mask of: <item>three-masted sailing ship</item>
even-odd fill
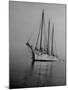
[[[48,25],[48,29],[46,34],[45,31],[45,24],[44,13],[44,9],[43,9],[42,13],[41,24],[40,22],[40,27],[37,39],[35,47],[33,47],[33,44],[32,46],[28,40],[26,44],[31,50],[32,52],[32,57],[33,61],[54,61],[58,60],[58,59],[55,54],[54,51],[54,23],[52,26],[52,31],[51,31],[50,26],[50,20],[49,18]],[[51,37],[50,38],[50,33],[51,33]]]

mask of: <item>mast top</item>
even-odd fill
[[[42,16],[44,16],[44,8],[42,11]]]
[[[49,24],[50,22],[50,17],[49,19]]]
[[[44,11],[44,7],[42,11],[43,13]]]

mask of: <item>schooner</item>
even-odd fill
[[[42,15],[40,26],[39,32],[37,38],[35,47],[32,47],[34,46],[30,44],[28,40],[26,44],[31,50],[32,52],[32,57],[33,61],[42,61],[40,62],[45,61],[54,61],[58,60],[58,59],[54,52],[54,23],[52,26],[52,31],[51,31],[50,26],[50,20],[49,18],[48,25],[48,29],[46,34],[45,31],[45,25],[44,14],[44,10],[43,8]],[[50,33],[51,33],[51,37],[50,38]],[[44,29],[44,30],[43,31],[43,29]]]

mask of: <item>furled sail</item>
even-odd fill
[[[48,27],[48,38],[47,49],[47,54],[50,55],[50,50],[49,52],[50,46],[49,48],[50,42],[50,20],[49,18]]]
[[[41,52],[46,51],[47,50],[47,46],[46,45],[48,44],[44,44],[48,42],[47,41],[46,39],[48,39],[44,37],[47,36],[44,34],[46,34],[45,30],[45,26],[44,13],[44,8],[42,12],[42,17],[40,27],[37,39],[35,49]],[[45,40],[46,40],[46,41],[45,42]],[[38,46],[38,44],[39,44],[39,45]]]
[[[52,30],[52,37],[51,48],[51,55],[54,56],[53,44],[54,38],[54,25],[53,23]]]

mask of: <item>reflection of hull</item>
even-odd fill
[[[54,56],[49,56],[48,54],[44,54],[40,55],[35,54],[35,60],[38,61],[57,61],[58,59]]]

